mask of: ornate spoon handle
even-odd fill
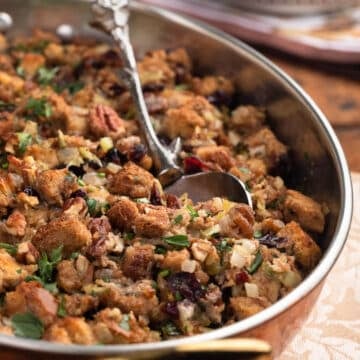
[[[163,146],[158,139],[151,122],[146,106],[139,77],[137,70],[135,57],[132,46],[130,42],[128,30],[129,6],[129,0],[97,0],[93,3],[92,7],[95,18],[95,24],[108,33],[110,33],[121,51],[121,56],[123,63],[123,70],[122,75],[128,87],[133,99],[138,115],[140,125],[154,159],[155,166],[158,171],[158,176],[160,181],[164,186],[173,182],[182,176],[182,172],[180,168],[176,163],[177,153]]]

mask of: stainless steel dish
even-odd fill
[[[292,187],[299,188],[319,201],[326,203],[330,210],[327,220],[326,232],[319,241],[324,252],[322,260],[309,276],[291,293],[267,309],[247,319],[205,334],[163,342],[128,345],[94,346],[61,345],[42,341],[36,341],[0,335],[0,345],[23,351],[43,353],[44,358],[56,358],[57,353],[62,360],[65,355],[95,357],[120,355],[126,357],[151,358],[160,353],[165,353],[181,345],[232,336],[255,336],[267,340],[272,344],[275,354],[279,352],[295,330],[306,317],[322,286],[323,281],[339,255],[344,244],[350,226],[352,207],[352,192],[350,175],[342,149],[331,127],[325,117],[304,91],[291,79],[267,59],[243,43],[219,31],[205,25],[163,10],[153,8],[134,2],[131,27],[132,31],[132,41],[140,56],[149,49],[185,46],[192,55],[198,73],[206,72],[220,74],[232,77],[235,81],[240,102],[257,104],[266,106],[271,125],[280,139],[290,146],[293,164],[292,171],[286,182]],[[66,0],[59,1],[51,0],[0,0],[0,10],[10,14],[15,24],[9,34],[28,33],[31,27],[41,27],[54,30],[70,28],[59,25],[70,25],[76,33],[106,38],[101,34],[91,29],[87,24],[90,17],[90,5],[83,2]]]

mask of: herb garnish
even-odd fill
[[[95,199],[91,198],[89,198],[85,201],[87,202],[88,210],[91,216],[94,217],[100,216],[105,214],[109,208],[109,204],[105,202],[100,202]]]
[[[30,98],[27,103],[25,107],[25,108],[28,112],[28,116],[31,118],[32,117],[42,117],[49,118],[52,114],[52,109],[51,105],[44,96],[40,99]]]
[[[167,244],[176,246],[181,247],[189,247],[190,243],[187,235],[176,235],[172,236],[164,237],[163,239]]]
[[[44,327],[42,323],[34,314],[29,312],[21,314],[15,314],[11,319],[11,323],[14,330],[15,335],[21,337],[29,338],[34,339],[40,339],[44,332]]]
[[[168,322],[161,327],[161,331],[164,337],[178,336],[181,334],[177,327],[176,327],[174,323],[170,322]]]
[[[199,217],[199,215],[197,211],[190,205],[189,204],[186,208],[190,215],[191,219],[192,220],[197,217]]]
[[[173,221],[175,225],[176,224],[180,224],[182,222],[183,218],[184,217],[180,214],[176,216]]]
[[[65,300],[64,296],[62,296],[58,307],[57,315],[60,317],[66,317],[67,314],[65,306]]]
[[[49,69],[45,67],[40,67],[38,70],[37,76],[38,82],[42,85],[47,85],[52,81],[59,69],[58,67],[55,67],[51,69]]]
[[[10,255],[16,255],[17,251],[17,246],[15,245],[10,244],[6,243],[2,243],[1,241],[0,246],[0,248],[2,248],[6,250]]]
[[[252,274],[256,272],[262,263],[263,262],[263,258],[261,253],[259,249],[255,256],[255,258],[253,262],[248,269],[247,269],[250,274]]]
[[[22,132],[18,132],[20,133],[16,133],[19,141],[18,148],[19,153],[22,155],[24,154],[27,148],[32,142],[32,138],[31,134],[26,133]]]

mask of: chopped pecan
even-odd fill
[[[92,235],[92,242],[87,251],[91,256],[97,257],[103,255],[106,251],[106,242],[108,233],[111,231],[111,226],[107,217],[104,216],[100,218],[94,218],[89,221],[88,227]]]
[[[117,113],[110,107],[105,105],[100,104],[92,108],[90,112],[90,129],[92,133],[96,136],[109,136],[113,138],[118,138],[122,136],[125,132],[125,128],[123,120],[119,117]]]

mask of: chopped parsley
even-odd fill
[[[176,235],[172,236],[164,237],[163,239],[167,244],[172,245],[179,247],[189,247],[190,245],[190,243],[187,235]]]
[[[79,91],[84,87],[84,83],[83,83],[79,81],[74,81],[76,82],[72,82],[63,84],[55,84],[53,87],[56,92],[59,93],[63,92],[64,90],[68,90],[68,92],[72,95],[73,95]]]
[[[18,132],[20,133],[16,133],[19,141],[18,148],[19,153],[22,155],[24,154],[27,148],[32,142],[32,138],[31,134],[26,133],[22,132]]]
[[[162,335],[166,338],[174,336],[178,336],[182,334],[181,333],[173,322],[168,322],[162,326],[161,329]]]
[[[52,81],[59,69],[58,67],[55,67],[51,69],[49,69],[45,67],[41,67],[38,69],[37,78],[38,82],[42,85],[48,85]]]
[[[30,98],[27,103],[25,107],[28,113],[28,117],[32,118],[33,117],[42,117],[49,118],[52,114],[52,109],[51,105],[44,96],[40,99]]]
[[[255,230],[253,234],[254,238],[258,239],[262,237],[262,231],[260,230]]]
[[[130,240],[134,239],[135,235],[134,233],[130,232],[126,232],[123,234],[123,238],[126,240]]]
[[[158,254],[166,254],[167,250],[165,247],[158,245],[157,245],[155,249],[155,253]]]
[[[70,256],[69,258],[72,259],[77,259],[77,257],[81,254],[78,252],[73,252]]]
[[[189,204],[186,208],[190,215],[191,219],[192,220],[197,217],[199,217],[199,215],[197,211],[190,205]]]
[[[57,315],[60,317],[66,317],[67,313],[65,307],[65,300],[64,296],[62,296],[58,307]]]
[[[53,276],[54,270],[57,264],[61,261],[62,257],[62,252],[63,246],[59,246],[59,247],[53,250],[52,251],[49,258],[48,257],[46,253],[43,254],[40,259],[38,263],[38,267],[39,275],[43,282],[45,283],[49,283],[53,280]]]
[[[226,239],[223,239],[215,245],[216,248],[220,254],[225,253],[223,252],[230,251],[232,248],[232,246],[228,244],[228,239],[224,238]]]
[[[4,249],[11,255],[16,255],[17,251],[17,246],[15,245],[10,244],[6,243],[2,243],[1,241],[0,246],[0,248]]]
[[[176,216],[173,221],[175,225],[176,224],[180,224],[182,222],[183,218],[184,217],[180,214]]]
[[[252,274],[256,272],[262,263],[263,262],[263,258],[261,253],[259,249],[255,256],[255,258],[253,262],[248,269],[247,269],[250,274]]]
[[[158,273],[159,276],[164,278],[170,275],[170,271],[169,269],[165,269],[161,271]]]
[[[109,204],[105,202],[101,202],[97,200],[92,198],[89,198],[85,201],[87,202],[88,210],[91,216],[93,217],[97,217],[105,214],[109,208]]]
[[[42,53],[48,45],[49,44],[49,40],[48,40],[43,39],[35,43],[29,44],[20,43],[11,48],[13,49],[11,50],[18,51],[27,52]]]
[[[11,321],[12,327],[16,336],[27,338],[36,339],[40,339],[44,332],[44,327],[42,323],[34,314],[28,312],[21,314],[16,314],[12,316]]]
[[[17,76],[18,74],[21,78],[25,78],[25,71],[23,67],[21,66],[17,66],[16,70]]]

